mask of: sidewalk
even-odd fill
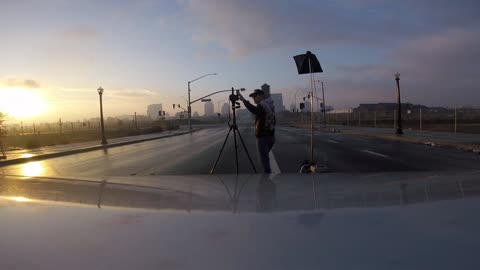
[[[100,144],[100,140],[87,142],[76,143],[52,146],[48,146],[32,149],[25,149],[9,151],[4,152],[8,158],[0,160],[0,166],[4,166],[38,160],[80,153],[102,149],[109,148],[142,142],[181,135],[191,133],[188,129],[183,128],[172,132],[165,131],[165,132],[123,137],[108,139],[108,144],[104,146]],[[199,127],[190,131],[193,132],[200,130]]]
[[[396,135],[394,128],[380,128],[358,127],[335,125],[328,125],[326,131],[335,132],[380,138],[382,139],[409,142],[423,144],[427,144],[433,146],[445,147],[474,152],[480,152],[480,135],[478,134],[445,132],[431,131],[426,131],[403,129],[403,135]]]

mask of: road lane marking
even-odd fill
[[[387,157],[389,156],[385,155],[375,152],[367,150],[362,150],[362,152],[368,153],[374,155],[386,158],[389,158]]]
[[[332,143],[339,144],[339,142],[332,140],[325,140]]]
[[[277,162],[274,156],[273,151],[270,151],[269,154],[271,170],[273,175],[280,174],[281,172]]]

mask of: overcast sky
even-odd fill
[[[217,90],[243,87],[251,91],[264,83],[270,84],[273,92],[283,92],[285,105],[289,107],[295,91],[309,88],[309,75],[298,75],[292,56],[309,50],[316,54],[324,70],[315,77],[325,82],[327,104],[339,109],[357,106],[361,103],[396,102],[394,72],[401,73],[402,101],[421,104],[447,106],[480,105],[480,74],[477,62],[480,58],[480,2],[472,0],[408,0],[398,1],[362,0],[309,1],[223,0],[132,1],[0,0],[0,99],[8,91],[20,88],[32,92],[46,103],[47,110],[36,119],[54,119],[60,117],[71,120],[93,117],[98,114],[98,95],[95,90],[101,85],[105,90],[105,114],[109,116],[138,113],[144,114],[149,103],[162,103],[167,111],[173,114],[172,103],[185,104],[187,81],[208,73],[218,72],[218,76],[207,77],[192,83],[192,97],[198,97]],[[216,111],[218,102],[225,100],[227,95],[213,97]],[[195,104],[193,111],[203,112],[203,104]]]

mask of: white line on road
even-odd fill
[[[325,140],[332,143],[338,144],[339,142],[332,140]]]
[[[375,152],[367,150],[362,150],[363,152],[378,156],[386,158],[389,156],[385,155]]]
[[[273,175],[280,174],[281,172],[277,162],[274,156],[273,151],[270,151],[269,154],[271,169]]]

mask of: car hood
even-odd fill
[[[480,262],[473,253],[480,247],[478,211],[480,207],[478,172],[410,173],[358,174],[280,175],[267,177],[260,175],[121,177],[107,179],[83,179],[4,176],[0,179],[0,224],[3,234],[0,244],[0,269],[198,269],[393,269],[429,268],[444,269],[461,268],[478,269]]]

